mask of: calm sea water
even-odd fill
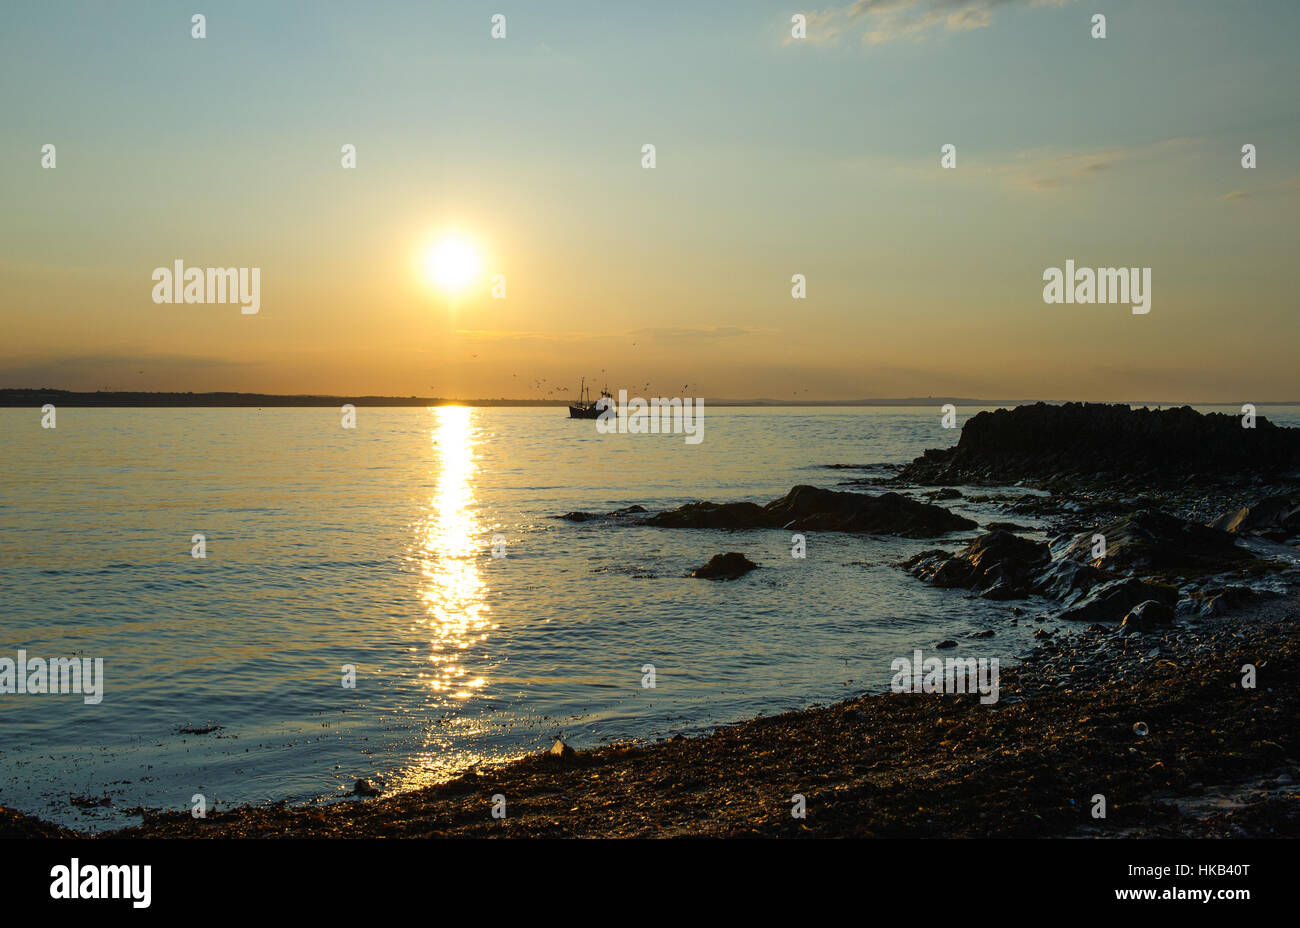
[[[131,823],[130,807],[187,809],[197,792],[212,806],[338,796],[364,775],[399,789],[438,781],[464,768],[546,748],[559,735],[580,748],[618,739],[654,739],[887,687],[890,661],[947,637],[962,640],[962,655],[1014,659],[1029,643],[1033,622],[1012,626],[1011,607],[924,586],[892,565],[940,541],[810,534],[806,560],[791,558],[790,533],[675,530],[570,523],[554,517],[572,510],[605,511],[637,503],[653,509],[699,499],[769,501],[801,483],[831,487],[867,472],[828,469],[825,465],[900,462],[956,440],[933,409],[709,409],[699,446],[672,435],[598,435],[593,423],[566,420],[562,409],[446,408],[359,410],[356,430],[344,430],[334,409],[59,409],[57,429],[41,429],[38,410],[0,409],[0,657],[102,657],[106,679],[103,703],[87,706],[78,695],[0,694],[0,803],[91,830]],[[684,576],[715,553],[742,551],[764,568],[736,582],[713,583]],[[1005,515],[960,500],[948,505],[984,523]],[[1260,410],[1282,424],[1300,425],[1300,411]],[[70,797],[105,797],[111,805],[78,809]],[[191,557],[193,534],[207,536],[207,558]],[[963,640],[978,627],[997,630],[993,640]],[[356,688],[342,686],[344,664],[356,667]],[[656,687],[642,687],[645,664],[655,665]],[[491,556],[495,535],[505,537],[505,557]],[[180,729],[221,726],[201,736]],[[974,533],[943,539],[950,548]]]

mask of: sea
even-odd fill
[[[343,799],[362,777],[390,792],[416,788],[549,748],[559,738],[580,749],[615,742],[648,742],[889,688],[892,661],[953,638],[962,657],[997,657],[1004,665],[1026,654],[1043,604],[990,602],[922,584],[896,565],[919,550],[963,545],[974,530],[934,540],[807,532],[802,553],[791,531],[680,530],[560,518],[573,510],[602,513],[638,504],[652,511],[700,500],[769,502],[800,484],[878,494],[898,463],[955,443],[973,408],[960,408],[956,429],[943,428],[939,407],[711,407],[698,445],[677,434],[607,434],[557,408],[440,407],[358,408],[352,429],[337,408],[59,408],[55,428],[43,428],[38,409],[0,409],[0,657],[102,659],[102,695],[95,703],[76,693],[0,693],[0,805],[93,832],[139,823],[141,811]],[[761,568],[735,581],[708,581],[688,576],[717,553],[741,551]],[[983,524],[1009,516],[963,497],[942,504]],[[1300,407],[1259,408],[1279,425],[1300,425]]]

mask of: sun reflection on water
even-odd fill
[[[431,440],[437,468],[436,487],[428,517],[417,527],[416,544],[421,577],[420,593],[425,613],[419,624],[430,632],[429,669],[420,675],[435,692],[459,700],[469,699],[486,681],[463,665],[464,652],[477,642],[485,641],[491,627],[484,580],[477,563],[482,551],[481,530],[475,511],[474,485],[476,436],[475,411],[467,407],[445,406],[432,409],[435,419]]]

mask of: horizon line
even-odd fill
[[[302,393],[269,393],[238,391],[160,391],[114,390],[77,391],[60,388],[0,387],[0,407],[13,408],[28,405],[16,401],[59,397],[68,405],[77,405],[78,400],[97,400],[89,406],[115,406],[102,400],[131,398],[126,407],[173,407],[177,406],[240,407],[254,405],[324,407],[348,403],[377,407],[438,406],[567,407],[570,400],[511,398],[458,398],[411,395]],[[946,403],[994,407],[1011,407],[1041,403],[1059,405],[1071,402],[1144,407],[1215,406],[1238,406],[1242,402],[1148,400],[1128,401],[1037,399],[995,399],[953,396],[912,396],[817,400],[788,400],[766,397],[744,398],[720,398],[698,397],[700,401],[717,406],[734,407],[918,406]],[[1300,405],[1300,400],[1254,401],[1253,406],[1283,406]],[[222,403],[200,401],[217,398],[238,401]],[[168,399],[172,402],[149,402]]]

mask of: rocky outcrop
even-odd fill
[[[1153,572],[1167,570],[1219,570],[1228,569],[1255,558],[1250,552],[1237,546],[1234,537],[1223,530],[1187,521],[1157,510],[1140,510],[1078,537],[1062,554],[1065,559],[1111,570]],[[1105,542],[1105,557],[1094,558],[1094,535],[1101,535]]]
[[[956,447],[928,451],[900,472],[899,479],[912,483],[943,484],[1065,477],[1097,478],[1109,474],[1125,480],[1179,481],[1192,474],[1236,475],[1300,470],[1300,429],[1281,428],[1258,416],[1254,428],[1243,428],[1239,416],[1220,413],[1202,414],[1189,407],[1154,410],[1118,404],[1038,404],[978,413],[966,421]]]
[[[1130,610],[1123,620],[1121,627],[1125,633],[1134,632],[1146,632],[1174,624],[1175,620],[1175,611],[1170,605],[1154,600],[1146,600]]]
[[[748,502],[740,502],[720,504],[709,502],[696,502],[660,513],[643,520],[643,524],[660,527],[677,528],[745,529],[778,527],[762,506]]]
[[[1085,596],[1096,585],[1111,579],[1115,579],[1114,575],[1088,564],[1067,560],[1054,560],[1036,575],[1031,588],[1033,592],[1068,604]]]
[[[1258,590],[1247,586],[1235,585],[1194,591],[1184,603],[1188,612],[1194,616],[1203,617],[1219,616],[1252,606],[1278,596],[1276,592],[1265,590]]]
[[[1134,577],[1109,581],[1098,585],[1074,605],[1059,614],[1059,619],[1084,622],[1121,622],[1133,608],[1149,600],[1172,607],[1178,600],[1178,590],[1173,587],[1149,583]]]
[[[649,517],[642,524],[660,527],[732,529],[781,528],[797,531],[829,531],[896,535],[906,537],[934,537],[953,531],[978,527],[977,523],[938,506],[917,501],[894,492],[873,495],[829,490],[802,485],[795,487],[784,497],[762,506],[746,502],[720,504],[708,502],[693,503]]]
[[[1049,550],[1047,544],[1019,537],[1007,531],[998,530],[980,536],[954,555],[941,551],[922,552],[901,565],[914,575],[936,586],[949,588],[956,587],[976,590],[984,598],[999,600],[1023,598],[1029,595],[1032,573],[1049,559]]]
[[[1276,541],[1284,541],[1300,536],[1300,495],[1279,495],[1266,498],[1251,506],[1244,507],[1225,514],[1210,524],[1213,528],[1237,535],[1256,535]]]
[[[735,579],[752,570],[757,569],[759,565],[752,562],[741,553],[730,552],[713,556],[706,565],[696,569],[691,573],[691,577],[716,580],[730,580]]]

